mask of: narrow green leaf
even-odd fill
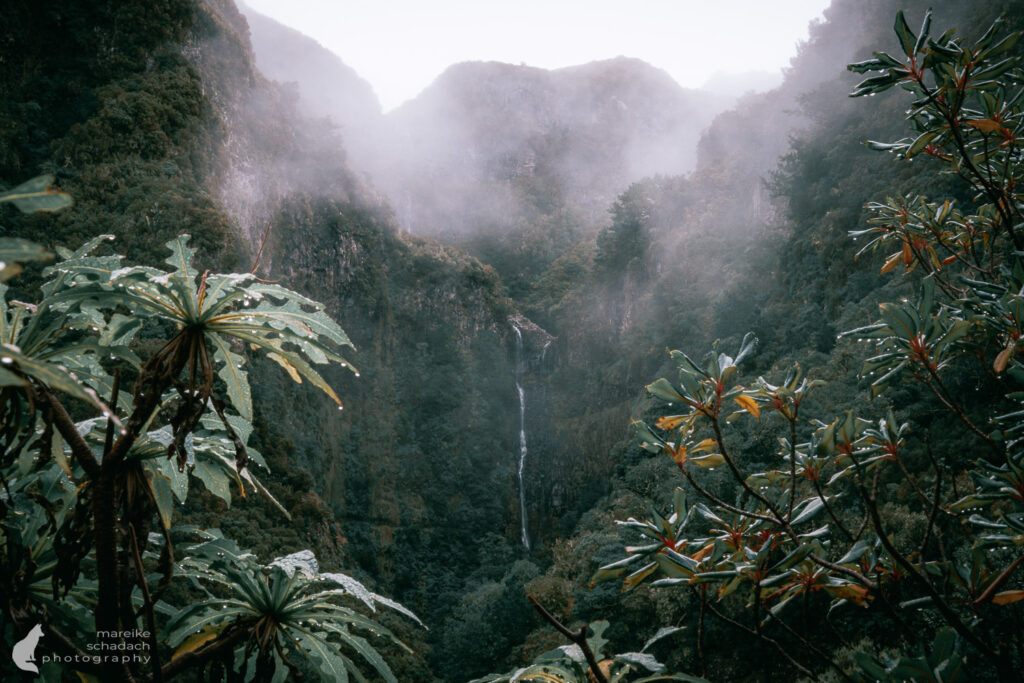
[[[916,38],[909,26],[902,10],[897,12],[894,26],[894,30],[898,38],[902,48],[906,56],[910,57],[914,55],[914,47],[916,43]]]
[[[334,647],[322,639],[303,629],[293,628],[288,630],[293,633],[300,647],[317,663],[325,681],[335,681],[339,683],[347,683],[349,679],[348,668],[336,652]]]
[[[251,392],[247,374],[241,367],[245,361],[242,356],[231,351],[229,342],[218,333],[211,333],[206,336],[214,344],[214,358],[218,365],[218,377],[225,383],[229,400],[244,420],[251,422],[253,418],[253,410]]]
[[[913,50],[916,55],[924,46],[929,36],[932,17],[932,11],[930,7],[926,11],[919,34],[916,40]]]
[[[824,504],[821,498],[812,498],[807,501],[805,505],[798,505],[796,509],[800,511],[792,521],[791,523],[793,526],[809,520],[817,514],[824,508]]]
[[[10,190],[0,194],[0,202],[10,202],[24,213],[43,211],[51,212],[70,207],[73,203],[72,196],[62,191],[53,190],[50,186],[55,179],[50,175],[42,175],[25,182]]]

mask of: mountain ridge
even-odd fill
[[[648,175],[685,173],[695,168],[697,141],[715,114],[729,107],[735,98],[682,87],[663,70],[636,58],[622,56],[554,69],[487,61],[468,61],[451,65],[418,95],[384,114],[364,83],[341,59],[309,38],[246,7],[258,65],[272,78],[297,84],[300,106],[313,115],[330,117],[339,125],[353,167],[389,198],[403,231],[445,238],[481,256],[479,250],[459,239],[468,232],[519,233],[523,216],[509,216],[509,207],[519,204],[529,185],[541,183],[563,196],[572,196],[592,230],[604,219],[606,206],[631,183]],[[285,58],[289,50],[325,67],[314,79],[308,69]],[[331,106],[323,96],[324,82],[332,82],[335,104]]]

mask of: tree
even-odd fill
[[[646,275],[646,270],[650,238],[648,232],[652,200],[649,196],[652,183],[633,183],[615,202],[610,209],[612,224],[601,231],[596,239],[595,267],[598,272],[621,274],[628,274],[635,278],[641,278]]]
[[[914,432],[910,406],[867,404],[830,419],[806,415],[808,397],[824,383],[806,378],[798,365],[776,384],[759,376],[741,385],[740,363],[755,351],[756,340],[749,334],[733,356],[715,349],[700,363],[681,351],[670,352],[678,376],[648,384],[647,391],[659,405],[654,419],[635,423],[646,450],[672,457],[684,479],[667,514],[621,522],[645,539],[621,560],[601,568],[594,581],[622,578],[625,591],[653,578],[653,586],[690,590],[700,608],[696,641],[701,654],[705,612],[772,649],[801,675],[818,678],[827,669],[844,680],[950,680],[966,677],[1014,680],[1024,646],[1014,613],[1024,599],[1017,570],[1024,561],[1023,365],[1019,359],[1024,321],[1024,204],[1017,190],[1024,176],[1019,139],[1022,117],[1019,33],[1005,34],[999,21],[973,45],[950,31],[932,39],[930,11],[916,36],[900,11],[894,26],[904,56],[898,59],[883,52],[848,68],[859,73],[879,72],[857,86],[852,96],[872,95],[899,86],[914,97],[907,116],[915,136],[892,143],[868,143],[904,158],[928,157],[962,180],[975,196],[973,203],[906,195],[871,204],[871,225],[852,234],[868,242],[862,251],[889,249],[881,274],[902,268],[921,276],[918,300],[882,304],[879,322],[844,334],[874,348],[862,371],[874,400],[899,380],[929,392],[947,417],[940,431]],[[838,638],[861,633],[875,615],[892,625],[886,643],[901,653],[889,659],[865,651],[842,663],[833,644],[809,624],[833,629]],[[753,419],[777,433],[776,468],[757,473],[745,471],[741,421]],[[909,531],[899,518],[911,506],[925,522]],[[960,387],[969,383],[986,390],[967,398]],[[724,468],[726,480],[705,471]],[[899,500],[900,488],[908,490],[909,502]],[[970,444],[966,454],[953,444]]]
[[[249,273],[217,274],[196,270],[187,234],[167,243],[169,269],[121,265],[121,257],[99,253],[110,236],[97,236],[73,253],[59,248],[60,261],[44,270],[39,299],[33,304],[8,299],[7,285],[0,285],[0,473],[2,477],[0,574],[4,583],[3,628],[7,642],[14,642],[36,624],[43,624],[44,644],[59,656],[42,671],[50,677],[65,669],[112,680],[168,680],[187,670],[207,670],[211,679],[278,680],[312,666],[334,681],[362,675],[350,655],[355,653],[387,680],[396,680],[386,662],[356,630],[398,639],[351,605],[360,602],[373,611],[379,603],[414,617],[408,610],[342,574],[321,573],[311,552],[297,553],[263,565],[217,531],[174,526],[174,500],[183,502],[194,479],[228,503],[233,488],[242,496],[258,492],[287,515],[260,480],[267,463],[248,445],[253,409],[246,364],[248,352],[259,352],[282,367],[297,382],[308,381],[341,406],[341,401],[315,367],[335,364],[351,368],[340,352],[352,342],[316,301]],[[71,202],[68,196],[48,188],[51,179],[43,176],[0,196],[24,211],[57,210]],[[3,279],[15,275],[18,262],[53,260],[51,254],[24,240],[2,239]],[[110,656],[143,649],[150,659]],[[176,587],[188,579],[191,591]]]

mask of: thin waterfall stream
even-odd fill
[[[522,333],[519,327],[513,324],[513,328],[516,335],[515,358],[514,377],[519,399],[520,419],[520,457],[518,465],[518,474],[521,520],[521,536],[524,547],[529,549],[530,545],[527,527],[527,516],[524,477],[524,469],[527,453],[527,444],[525,426],[525,416],[526,402],[525,391],[520,380],[524,370]]]

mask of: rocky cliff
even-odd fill
[[[257,272],[322,301],[354,340],[359,377],[339,373],[328,377],[347,405],[342,412],[271,366],[253,373],[259,445],[274,470],[271,486],[293,513],[297,527],[248,500],[239,515],[225,515],[212,498],[196,496],[185,513],[202,524],[233,526],[239,539],[267,555],[312,544],[323,562],[367,573],[380,591],[395,596],[435,624],[457,599],[466,576],[479,567],[482,536],[515,551],[520,523],[516,478],[518,418],[511,319],[517,315],[495,272],[469,256],[426,240],[402,236],[387,202],[348,169],[343,143],[334,125],[311,118],[294,106],[294,94],[268,80],[255,65],[247,22],[230,0],[170,0],[158,4],[131,2],[47,9],[15,2],[0,27],[4,53],[0,184],[11,185],[40,172],[53,172],[76,200],[75,208],[56,217],[4,215],[7,232],[72,246],[103,231],[117,234],[116,249],[134,261],[158,262],[166,239],[191,232],[204,268],[249,270],[266,235]],[[407,676],[427,675],[422,650]]]

